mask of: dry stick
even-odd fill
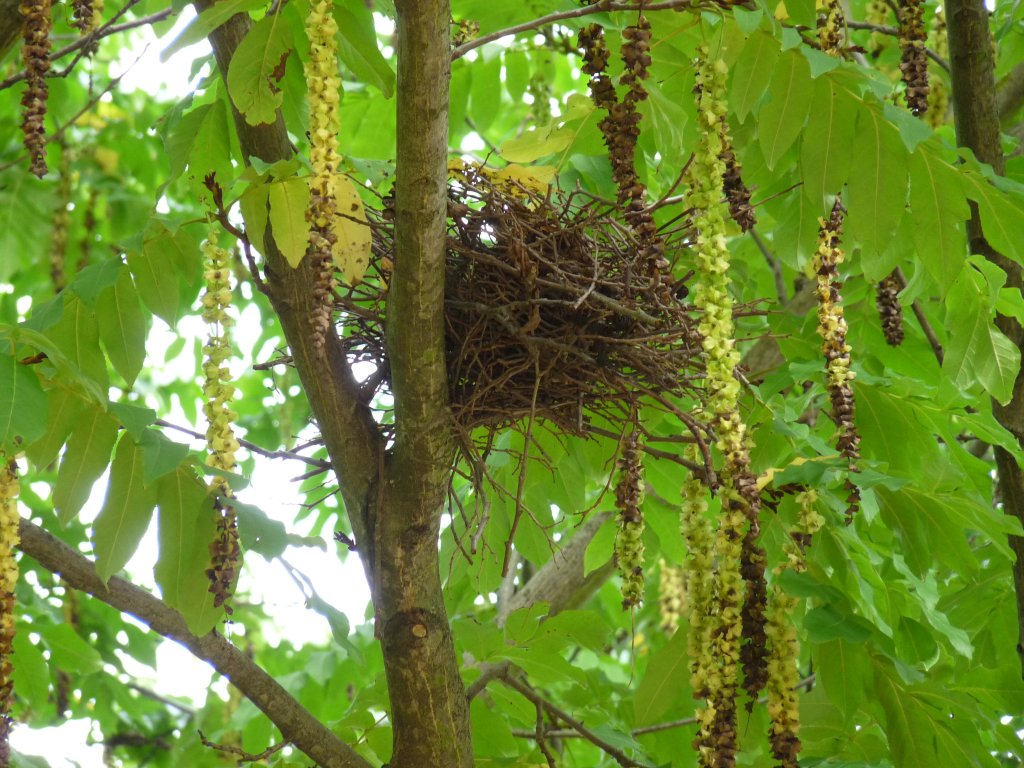
[[[588,729],[579,721],[543,697],[534,690],[511,675],[506,675],[500,681],[517,691],[526,698],[537,706],[543,707],[550,715],[566,723],[582,738],[592,743],[611,757],[623,768],[652,768],[630,758],[622,751],[610,744]]]
[[[206,738],[201,730],[197,730],[202,745],[224,753],[235,755],[238,759],[238,764],[246,762],[259,762],[264,760],[275,754],[289,744],[290,742],[282,740],[276,744],[269,747],[262,752],[257,754],[249,753],[240,748],[235,746],[215,743]]]
[[[37,560],[43,568],[64,578],[68,584],[145,623],[155,632],[182,645],[196,657],[207,662],[252,701],[281,731],[283,738],[290,741],[307,756],[325,768],[370,768],[370,764],[347,745],[296,700],[268,674],[243,652],[213,630],[202,638],[193,634],[179,613],[148,592],[116,576],[112,577],[104,585],[91,561],[35,524],[23,519],[19,526],[21,551]]]
[[[467,42],[455,48],[452,53],[452,61],[464,56],[470,51],[504,37],[535,29],[567,19],[577,18],[592,14],[617,11],[642,11],[646,12],[688,7],[694,4],[692,0],[668,0],[652,3],[634,3],[612,2],[608,0],[599,0],[601,2],[567,11],[556,12],[491,33]]]

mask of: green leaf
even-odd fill
[[[145,344],[147,333],[147,322],[139,303],[138,294],[130,273],[127,269],[120,269],[120,275],[114,285],[102,292],[96,307],[96,315],[100,339],[114,367],[131,389],[143,365],[145,358]]]
[[[496,55],[491,55],[490,51],[485,51],[483,60],[476,63],[472,70],[472,74],[469,107],[476,129],[480,132],[486,131],[499,115],[501,102],[501,59]]]
[[[810,641],[820,643],[839,639],[855,643],[863,643],[871,634],[871,630],[864,620],[850,613],[842,614],[830,605],[823,605],[808,611],[804,618],[804,627]]]
[[[124,435],[119,443],[111,467],[110,479],[105,501],[93,525],[92,539],[96,556],[96,573],[104,583],[130,560],[149,525],[156,501],[155,493],[143,485],[143,454],[130,435]]]
[[[65,525],[76,516],[89,496],[93,485],[107,467],[117,437],[118,423],[104,411],[90,404],[85,404],[82,415],[71,434],[58,473],[53,495],[54,505]]]
[[[340,32],[339,55],[342,60],[359,80],[380,90],[386,98],[391,98],[394,92],[395,74],[379,50],[373,17],[370,8],[361,0],[342,0],[342,5],[335,4],[334,13]]]
[[[110,402],[107,409],[110,414],[117,418],[136,442],[141,441],[147,427],[155,421],[156,413],[153,409],[127,403]]]
[[[62,317],[56,324],[46,331],[46,335],[71,363],[86,377],[96,383],[105,392],[109,386],[109,379],[105,360],[100,350],[98,325],[94,312],[77,296],[67,293]]]
[[[268,186],[260,180],[252,184],[242,195],[238,202],[245,222],[247,236],[254,247],[259,250],[263,250],[263,240],[266,229],[269,214],[268,210],[269,196]]]
[[[1024,247],[1021,243],[1020,233],[1024,228],[1024,207],[1008,195],[995,188],[977,172],[964,169],[961,173],[965,195],[977,203],[984,234],[990,245],[998,252],[1019,262],[1024,261]]]
[[[978,572],[978,562],[967,542],[967,529],[974,527],[969,516],[965,517],[963,495],[928,493],[909,486],[896,493],[882,488],[876,488],[883,520],[891,530],[899,535],[905,546],[903,550],[907,564],[916,574],[922,574],[937,564],[942,564],[966,575]]]
[[[160,61],[165,62],[179,51],[191,45],[205,41],[209,34],[235,15],[261,9],[266,7],[266,0],[222,0],[212,6],[208,7],[188,24],[160,54]]]
[[[850,722],[867,695],[867,686],[871,673],[871,661],[864,644],[838,638],[818,645],[814,648],[815,667],[820,680],[829,698],[842,714],[844,721]]]
[[[291,267],[296,268],[301,262],[306,252],[309,239],[310,225],[305,216],[309,201],[309,188],[305,178],[290,178],[280,181],[276,181],[266,186],[270,206],[269,217],[275,241]]]
[[[837,194],[845,183],[853,156],[850,149],[854,137],[857,114],[853,100],[848,91],[844,89],[831,77],[823,77],[814,82],[814,108],[811,112],[803,136],[801,151],[801,171],[804,182],[804,191],[819,210],[819,214],[824,212],[826,196]]]
[[[207,175],[212,174],[216,182],[222,187],[227,186],[234,178],[235,174],[231,161],[232,153],[231,149],[230,120],[224,98],[219,98],[210,104],[201,121],[195,129],[194,139],[188,155],[188,163],[191,188],[205,200],[210,194],[204,183]]]
[[[117,256],[101,262],[87,266],[75,275],[68,288],[75,293],[91,308],[95,307],[96,299],[102,292],[116,283],[123,268],[123,260]]]
[[[182,310],[182,280],[177,264],[182,257],[182,250],[193,246],[181,233],[172,233],[161,222],[152,222],[146,232],[141,250],[128,252],[128,265],[134,278],[140,297],[149,310],[162,319],[173,328]],[[200,258],[197,251],[195,258]]]
[[[84,405],[82,399],[70,391],[57,385],[49,391],[50,408],[45,432],[39,439],[27,446],[26,455],[38,469],[46,468],[56,460],[60,451],[77,422]]]
[[[586,575],[604,566],[612,559],[614,552],[614,543],[616,535],[616,524],[614,518],[609,518],[598,530],[587,546],[584,558],[584,574]]]
[[[950,330],[942,366],[943,372],[959,386],[966,389],[979,382],[998,402],[1006,404],[1012,395],[1014,382],[1020,365],[1020,350],[991,324],[994,299],[1001,285],[991,286],[986,275],[967,262],[947,294],[947,326]]]
[[[189,454],[189,446],[172,441],[160,432],[154,429],[145,429],[142,433],[139,443],[143,457],[143,482],[148,487],[155,481],[178,468]]]
[[[284,98],[278,83],[284,75],[286,58],[292,51],[292,41],[289,29],[281,13],[267,15],[253,26],[234,52],[227,74],[227,85],[234,105],[250,125],[273,123]]]
[[[758,138],[768,169],[773,170],[781,157],[792,145],[800,133],[808,114],[812,98],[809,67],[806,59],[796,51],[789,51],[781,55],[775,68],[768,91],[770,98],[761,108],[758,114],[757,126]]]
[[[194,634],[202,637],[217,624],[223,615],[223,608],[214,608],[214,597],[209,591],[209,582],[205,572],[210,564],[209,546],[216,536],[216,512],[213,505],[213,498],[189,466],[181,466],[176,470],[161,477],[156,484],[156,496],[159,506],[158,525],[159,557],[154,569],[154,574],[165,602],[179,611]]]
[[[959,172],[935,154],[930,145],[923,145],[910,158],[910,202],[914,221],[913,232],[916,251],[929,275],[935,280],[941,293],[947,291],[961,270],[966,252],[963,222],[969,218],[970,211],[961,189]]]
[[[50,662],[57,668],[73,674],[86,674],[99,670],[102,665],[102,659],[98,650],[84,640],[71,625],[62,623],[57,625],[39,626],[38,630],[51,654]]]
[[[906,150],[898,134],[876,109],[866,108],[860,110],[857,129],[848,153],[857,160],[850,167],[847,204],[849,229],[865,250],[878,254],[884,251],[895,233],[905,210],[908,178]]]
[[[22,365],[11,355],[0,353],[0,445],[7,447],[13,446],[16,439],[20,437],[24,442],[32,442],[42,437],[46,432],[49,404],[47,395],[42,389],[37,376],[28,366]]]
[[[287,546],[287,533],[285,527],[281,522],[271,519],[258,507],[235,500],[231,503],[237,514],[239,534],[243,549],[259,553],[268,560],[278,557],[283,554]]]
[[[102,406],[107,402],[107,390],[98,382],[85,376],[68,358],[55,342],[42,333],[26,326],[13,326],[0,324],[0,336],[7,336],[16,345],[23,343],[46,355],[47,361],[53,365],[64,383],[73,383],[94,402]]]
[[[641,727],[658,722],[673,706],[690,698],[689,673],[690,660],[687,649],[688,633],[685,627],[677,630],[668,643],[653,654],[647,664],[646,670],[633,698],[633,707],[636,726]]]
[[[17,687],[19,699],[25,699],[30,710],[41,711],[49,706],[49,693],[50,671],[42,652],[29,638],[29,632],[34,631],[31,625],[18,621],[13,641],[14,656],[17,660],[17,666],[14,673],[14,680]]]

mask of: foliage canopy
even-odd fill
[[[82,25],[83,4],[53,6],[44,156],[29,162],[17,102],[37,96],[14,44],[2,59],[0,159],[0,447],[20,470],[21,533],[11,713],[21,729],[88,717],[116,765],[217,765],[240,756],[282,766],[608,766],[777,765],[767,735],[777,709],[755,696],[735,713],[738,756],[697,757],[691,608],[700,590],[680,574],[695,555],[680,532],[680,510],[699,497],[709,526],[742,502],[714,474],[736,470],[716,413],[710,316],[706,209],[725,204],[701,183],[721,159],[752,190],[753,229],[724,223],[722,293],[742,364],[735,379],[750,480],[771,597],[787,607],[799,642],[801,766],[1014,766],[1024,762],[1020,626],[1024,572],[1015,567],[1024,517],[1024,389],[1020,385],[1024,208],[1024,11],[1018,2],[922,4],[930,57],[927,114],[911,115],[896,13],[884,4],[851,0],[835,51],[824,34],[836,7],[809,2],[629,3],[337,0],[327,9],[338,25],[341,171],[335,183],[333,235],[336,301],[327,340],[311,329],[323,269],[310,254],[310,179],[322,170],[311,150],[323,125],[306,73],[317,70],[307,37],[308,0],[198,0],[198,15],[162,53],[168,67],[192,69],[187,96],[124,90],[109,72],[138,49],[139,26],[164,34],[187,3],[147,0],[91,9],[99,26]],[[306,586],[307,607],[329,621],[330,643],[268,642],[274,615],[239,591],[225,601],[210,591],[211,545],[224,530],[224,509],[234,510],[243,558],[299,560],[308,546],[360,558],[371,588],[374,621],[353,626],[331,601],[346,585]],[[845,209],[840,274],[818,283],[843,308],[859,446],[841,450],[815,308],[822,234],[838,198]],[[132,686],[123,657],[152,665],[163,638],[176,639],[233,683],[230,696],[172,703]],[[205,310],[235,334],[217,406],[243,438],[237,464],[209,464],[202,439],[212,357],[199,321]],[[636,151],[622,167],[578,33],[600,23],[615,99],[636,109]],[[637,395],[597,408],[572,358],[600,332],[600,343],[653,344],[641,355],[594,352],[598,372],[618,362]],[[300,467],[298,512],[263,509],[244,490],[261,454]],[[503,414],[460,423],[459,372],[484,359]],[[619,529],[633,530],[643,549],[641,603],[626,612],[613,558]],[[151,594],[118,577],[152,524],[159,544]],[[230,252],[231,311],[208,299],[212,228]],[[727,105],[718,117],[696,106],[713,87],[696,75],[701,54],[721,63]],[[572,266],[576,302],[542,352],[533,341],[564,307],[553,273]],[[630,57],[641,5],[650,25],[648,77],[636,76]],[[568,406],[538,384],[543,360],[550,383],[563,365],[577,378]],[[527,291],[524,314],[500,301],[508,266]],[[668,268],[614,267],[607,260],[638,252],[666,256]],[[701,148],[721,122],[728,123],[734,163]],[[615,510],[642,497],[642,529]],[[79,516],[93,491],[106,494],[95,520]],[[824,523],[812,536],[798,528],[812,510]],[[599,318],[599,332],[573,316]]]

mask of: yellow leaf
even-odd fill
[[[774,14],[775,19],[781,21],[788,19],[789,13],[784,1],[779,2],[775,9]]]
[[[513,190],[520,187],[542,196],[546,194],[549,186],[554,178],[556,168],[552,166],[532,166],[528,167],[517,164],[512,164],[494,174],[493,177],[496,182],[506,182]]]
[[[292,268],[296,268],[304,257],[308,244],[310,227],[306,219],[306,212],[309,202],[309,189],[307,180],[293,177],[280,181],[276,181],[267,186],[270,206],[269,217],[275,242]]]
[[[111,149],[103,147],[96,147],[94,151],[95,160],[106,174],[111,175],[115,175],[119,162],[119,153]]]
[[[339,175],[336,180],[336,212],[334,228],[336,239],[333,254],[335,264],[349,283],[354,285],[361,280],[368,266],[371,249],[371,230],[368,224],[363,203],[355,186],[348,177]]]

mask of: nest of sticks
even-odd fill
[[[684,284],[662,274],[653,278],[643,272],[640,244],[613,204],[581,192],[542,195],[511,182],[497,182],[471,171],[449,187],[449,231],[445,294],[448,375],[454,421],[466,447],[471,433],[493,436],[497,430],[542,420],[564,434],[619,436],[633,417],[638,402],[644,398],[676,412],[697,434],[697,425],[671,403],[677,395],[694,394],[690,381],[701,376],[700,344]],[[385,211],[370,216],[374,243],[370,270],[380,278],[342,289],[338,308],[346,317],[344,342],[351,360],[371,362],[378,373],[368,385],[383,394],[389,390],[383,319],[387,284],[393,257],[392,229],[385,200]],[[667,235],[668,253],[676,252],[689,232],[684,223]]]

